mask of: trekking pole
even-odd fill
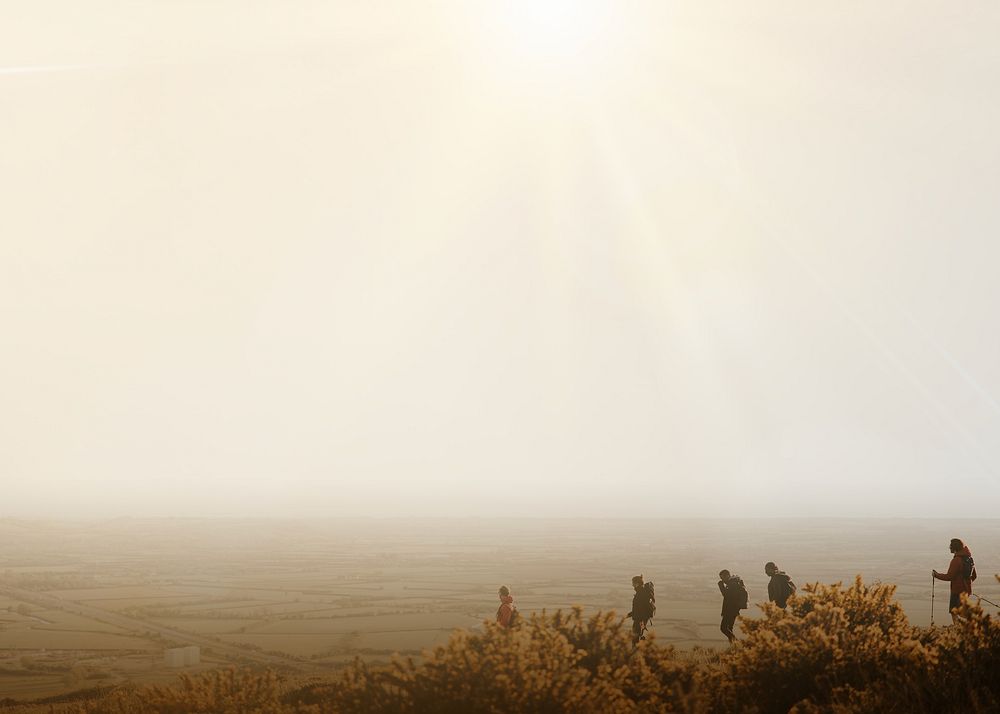
[[[936,578],[934,578],[932,573],[932,596],[931,619],[930,624],[932,628],[934,625],[934,608],[935,588],[935,584]]]
[[[980,601],[984,601],[995,607],[1000,608],[1000,605],[998,605],[990,600],[984,597],[980,596],[976,596]]]

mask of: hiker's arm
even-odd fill
[[[960,577],[960,570],[962,566],[961,561],[957,559],[953,559],[949,566],[948,572],[943,574],[935,572],[934,577],[942,580],[951,581]]]
[[[723,581],[719,580],[721,581],[718,581],[718,586],[720,591],[723,596],[725,596],[726,592],[726,587]]]

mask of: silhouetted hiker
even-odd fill
[[[502,585],[498,592],[501,603],[497,611],[496,620],[501,627],[509,628],[513,626],[516,618],[516,609],[513,603],[513,598],[510,594],[510,590],[506,585]]]
[[[932,576],[937,579],[950,581],[950,593],[949,610],[952,615],[953,623],[957,622],[956,608],[958,608],[961,600],[960,596],[964,593],[968,595],[972,595],[972,582],[977,579],[977,575],[973,558],[970,550],[961,539],[953,538],[950,542],[949,549],[953,556],[947,572],[943,574],[932,569]]]
[[[632,610],[626,615],[632,619],[632,641],[635,646],[644,638],[644,633],[649,622],[655,614],[655,598],[653,582],[644,583],[642,574],[632,577],[632,584],[635,591],[632,603]]]
[[[720,631],[726,636],[731,645],[736,639],[733,629],[736,620],[741,610],[748,607],[748,592],[742,580],[738,575],[732,574],[727,570],[721,570],[719,576],[718,587],[723,596]]]
[[[775,603],[780,608],[785,609],[787,605],[787,601],[790,596],[796,592],[796,586],[789,576],[778,568],[774,562],[768,562],[765,566],[765,572],[770,578],[768,586],[768,596],[770,601]]]

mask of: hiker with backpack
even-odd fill
[[[779,570],[774,562],[768,562],[765,566],[765,574],[769,576],[768,591],[768,595],[769,601],[774,602],[780,609],[786,609],[788,598],[797,590],[796,586],[789,576],[783,571]]]
[[[500,605],[497,611],[496,620],[499,625],[504,628],[512,628],[517,618],[516,609],[513,603],[513,598],[510,594],[510,589],[505,585],[501,585],[498,592],[500,600]]]
[[[718,586],[723,598],[720,630],[727,638],[731,645],[736,639],[733,628],[741,610],[748,607],[749,595],[744,583],[738,575],[732,574],[727,570],[722,570],[719,574]]]
[[[644,583],[642,574],[632,577],[632,584],[635,591],[632,603],[632,609],[626,617],[632,618],[632,639],[633,645],[637,645],[640,640],[645,639],[644,634],[656,611],[654,588],[653,583],[649,582]]]
[[[977,579],[975,564],[970,550],[961,539],[953,538],[950,542],[949,550],[953,555],[947,572],[942,574],[935,570],[931,570],[933,578],[950,582],[950,593],[949,610],[952,616],[953,623],[957,623],[956,609],[961,605],[961,594],[972,595],[972,582]]]

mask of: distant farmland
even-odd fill
[[[355,658],[384,662],[397,652],[418,655],[422,649],[445,641],[454,628],[474,628],[495,613],[497,586],[510,584],[521,611],[564,608],[578,603],[586,609],[627,611],[631,600],[630,576],[639,572],[655,582],[658,604],[655,630],[658,640],[681,647],[719,646],[717,572],[724,566],[744,576],[754,601],[767,596],[762,563],[774,559],[800,582],[850,580],[855,574],[899,584],[898,596],[914,623],[930,620],[930,568],[947,566],[947,540],[954,535],[951,523],[932,521],[622,521],[554,520],[348,521],[118,520],[105,522],[47,523],[0,520],[0,536],[6,547],[0,555],[0,695],[28,699],[124,681],[172,682],[177,672],[163,667],[164,647],[197,643],[204,653],[198,671],[238,663],[300,673],[319,673]],[[1000,521],[963,523],[960,535],[972,545],[983,574],[1000,568]],[[995,580],[981,577],[979,593],[1000,602]]]

